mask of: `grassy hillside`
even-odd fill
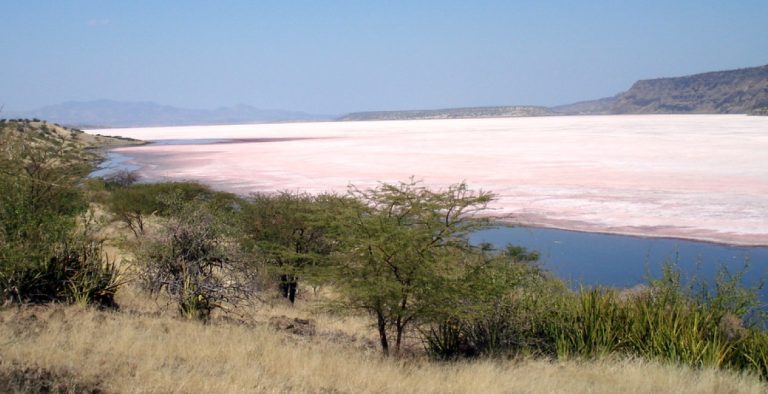
[[[102,263],[99,243],[91,237],[89,227],[82,224],[87,221],[88,200],[83,190],[86,177],[100,158],[98,149],[108,146],[137,142],[105,137],[88,135],[78,130],[69,129],[35,120],[0,121],[0,228],[0,292],[4,302],[101,301],[109,305],[111,296],[110,268]]]
[[[73,159],[76,157],[85,162],[99,160],[98,149],[126,145],[140,144],[144,142],[133,139],[120,137],[110,137],[85,133],[81,130],[62,126],[54,123],[50,123],[36,119],[0,119],[0,142],[7,152],[10,146],[22,144],[38,151],[57,151],[62,154]]]
[[[619,393],[764,393],[768,386],[752,377],[710,369],[694,369],[633,359],[609,358],[592,361],[554,361],[524,358],[509,360],[479,360],[452,362],[432,362],[418,355],[399,359],[383,358],[370,343],[373,332],[364,319],[334,316],[316,311],[309,300],[294,308],[281,303],[265,304],[252,311],[247,324],[219,319],[206,325],[169,316],[153,301],[125,288],[120,302],[123,307],[120,312],[106,312],[78,307],[16,308],[0,310],[0,386],[25,392],[40,391],[41,387],[59,387],[61,392],[98,390],[109,393],[170,392],[210,393],[271,392],[342,393]],[[295,322],[296,317],[314,326],[314,333],[300,332],[279,321]]]

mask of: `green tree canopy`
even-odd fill
[[[343,200],[337,196],[326,194],[318,196],[287,192],[274,194],[253,194],[243,209],[242,216],[246,248],[256,256],[258,260],[266,264],[280,279],[280,289],[283,296],[293,303],[295,299],[299,277],[310,266],[323,265],[338,242],[328,237],[335,220],[329,216],[333,206]]]
[[[431,190],[413,180],[392,184],[383,183],[375,188],[366,190],[350,187],[350,194],[360,204],[350,204],[344,214],[337,215],[346,221],[343,252],[339,254],[334,268],[336,283],[344,296],[343,306],[367,311],[375,318],[382,349],[388,355],[393,344],[395,353],[399,352],[405,330],[415,323],[427,321],[462,309],[462,305],[470,305],[469,296],[476,293],[491,294],[494,281],[492,272],[498,260],[485,255],[481,249],[472,247],[464,237],[470,232],[491,225],[488,220],[479,216],[493,197],[492,193],[472,191],[463,183],[453,185],[443,190]]]

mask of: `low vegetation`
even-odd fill
[[[248,199],[248,203],[242,205],[242,211],[239,216],[243,235],[241,243],[254,262],[259,264],[278,280],[281,295],[291,303],[295,302],[300,276],[312,267],[317,275],[317,268],[327,266],[332,253],[338,250],[338,243],[332,238],[333,228],[337,223],[333,218],[337,206],[345,204],[346,200],[337,196],[325,194],[318,196],[284,192],[273,195],[265,194],[254,194]],[[310,284],[317,285],[321,282],[313,282],[310,277]]]
[[[190,182],[142,184],[132,174],[119,173],[106,179],[83,179],[90,167],[67,136],[49,140],[43,130],[18,132],[15,122],[5,122],[1,131],[13,137],[0,140],[0,288],[6,307],[0,313],[0,383],[30,391],[30,376],[50,377],[52,387],[83,387],[111,391],[401,391],[410,392],[489,391],[695,392],[704,391],[763,392],[768,378],[768,341],[755,290],[741,286],[741,276],[724,271],[714,283],[683,282],[672,265],[645,287],[631,291],[602,288],[572,290],[538,266],[538,254],[513,245],[501,250],[467,242],[467,233],[492,225],[482,214],[493,194],[473,191],[463,183],[436,191],[413,180],[365,189],[350,188],[348,195],[264,194],[240,197]],[[81,367],[70,370],[73,357]]]
[[[0,212],[0,291],[4,299],[21,303],[67,302],[92,303],[104,306],[113,306],[112,298],[120,282],[118,269],[102,256],[100,242],[90,230],[87,213],[87,202],[83,191],[79,184],[90,168],[90,162],[96,157],[84,151],[93,141],[80,138],[81,133],[43,124],[16,122],[3,122],[0,132]]]
[[[102,392],[178,392],[223,393],[252,392],[429,393],[461,392],[506,393],[512,392],[573,393],[764,393],[767,386],[753,377],[721,370],[670,365],[637,359],[606,358],[588,362],[531,358],[511,360],[489,359],[449,362],[431,362],[422,358],[395,359],[381,357],[379,350],[367,348],[365,322],[357,318],[332,317],[307,308],[308,299],[291,307],[281,303],[259,307],[260,320],[248,325],[214,321],[205,325],[156,313],[156,304],[148,299],[127,297],[117,298],[124,310],[119,313],[61,306],[44,309],[6,309],[0,312],[0,330],[2,361],[0,365],[0,385],[28,387],[44,382],[47,386],[71,388],[72,393],[98,389]],[[301,336],[273,328],[268,322],[271,316],[307,316],[318,324],[315,336]]]
[[[152,293],[163,291],[175,300],[182,316],[202,320],[208,320],[213,308],[226,308],[225,305],[236,305],[240,297],[246,296],[249,284],[244,273],[248,272],[247,267],[242,267],[243,260],[238,258],[236,250],[229,240],[231,233],[224,218],[227,214],[212,206],[207,202],[197,200],[193,203],[183,204],[170,214],[157,233],[145,239],[138,251],[136,263],[142,283]]]

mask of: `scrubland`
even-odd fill
[[[491,222],[480,214],[495,197],[491,192],[475,192],[462,183],[435,191],[414,180],[367,189],[351,189],[349,195],[285,193],[236,196],[193,183],[136,184],[131,173],[103,179],[85,179],[89,166],[68,141],[76,134],[53,136],[44,128],[29,129],[30,122],[3,123],[0,129],[19,138],[0,149],[0,186],[9,192],[0,195],[0,386],[11,392],[600,392],[766,392],[768,371],[768,334],[749,316],[755,315],[755,292],[741,287],[739,274],[724,274],[709,285],[683,283],[673,268],[634,293],[598,288],[574,292],[535,264],[539,254],[514,246],[498,251],[486,245],[472,245],[462,236]]]
[[[261,305],[250,324],[227,321],[212,321],[208,325],[163,314],[154,301],[134,294],[131,299],[119,298],[125,306],[117,313],[76,306],[20,307],[6,308],[0,312],[0,353],[2,357],[0,379],[21,389],[42,383],[24,379],[38,377],[40,369],[49,372],[48,381],[52,387],[97,389],[107,392],[141,393],[146,392],[234,393],[239,392],[375,392],[436,393],[440,392],[613,393],[763,393],[768,386],[753,376],[712,369],[695,369],[640,360],[609,357],[592,361],[554,361],[541,359],[483,360],[434,362],[418,355],[396,359],[383,357],[369,342],[375,334],[363,319],[338,318],[301,307]],[[268,323],[273,316],[302,316],[317,325],[315,335],[293,334]],[[17,373],[26,369],[26,375]]]

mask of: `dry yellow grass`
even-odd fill
[[[403,360],[383,359],[375,349],[367,350],[338,343],[320,334],[314,337],[301,337],[274,331],[267,325],[247,325],[226,323],[202,324],[166,316],[153,316],[128,312],[104,312],[76,307],[57,306],[49,308],[6,309],[0,312],[0,354],[3,361],[37,366],[54,371],[67,371],[86,382],[100,382],[100,387],[109,392],[133,393],[160,392],[221,393],[256,392],[333,392],[462,393],[466,392],[583,393],[661,393],[764,393],[768,387],[753,377],[712,370],[700,370],[660,365],[637,360],[607,360],[599,362],[551,362],[540,360],[434,363],[418,358]],[[318,331],[337,329],[342,323],[331,317],[318,320]],[[288,307],[276,307],[263,316],[289,314]],[[328,322],[336,327],[321,327]]]

